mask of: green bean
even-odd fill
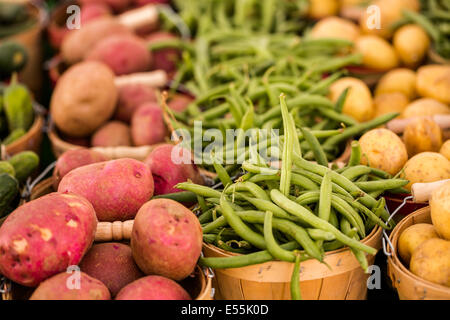
[[[189,182],[181,182],[183,183],[178,183],[175,187],[179,189],[181,189],[189,191],[207,198],[220,198],[222,193],[218,191],[208,187],[202,185],[196,184]]]
[[[384,180],[371,181],[359,182],[355,182],[355,185],[365,192],[369,193],[369,192],[390,190],[400,188],[408,184],[408,180],[400,179],[386,179]]]
[[[318,184],[321,185],[323,180],[323,177],[315,173],[302,169],[294,169],[294,172],[299,174],[300,175],[308,178]],[[350,196],[350,194],[343,188],[337,184],[333,182],[332,183],[332,191],[343,195],[347,195]],[[310,189],[312,190],[316,190],[319,188],[314,188],[316,189]]]
[[[230,186],[225,193],[227,193],[239,191],[247,191],[249,192],[258,199],[260,199],[270,201],[269,197],[263,189],[256,184],[252,182],[248,181],[244,182],[238,182]]]
[[[301,257],[299,254],[295,254],[295,262],[294,267],[291,278],[290,285],[291,300],[302,300],[301,296],[300,287],[300,263]]]
[[[324,176],[322,182],[320,189],[320,197],[319,202],[318,217],[326,221],[329,221],[329,219],[331,208],[332,185],[329,171],[327,171]]]
[[[294,138],[292,135],[292,129],[290,125],[290,115],[286,103],[284,93],[280,97],[280,104],[283,122],[284,134],[285,140],[283,146],[282,161],[282,165],[280,173],[280,190],[284,195],[288,195],[290,191],[291,178],[292,158],[292,153],[294,142]]]
[[[339,223],[335,210],[332,208],[331,207],[329,219],[330,224],[334,226],[336,228],[340,227],[339,226]]]
[[[200,207],[200,209],[204,212],[208,210],[208,208],[205,202],[204,197],[203,197],[199,195],[197,195],[197,201]]]
[[[333,233],[335,235],[336,239],[351,247],[359,249],[371,254],[376,254],[377,250],[362,243],[353,239],[349,238],[329,223],[317,217],[302,206],[290,200],[282,194],[277,190],[271,190],[270,194],[273,202],[288,212],[299,217],[307,223],[316,228]]]
[[[299,219],[289,214],[285,211],[271,202],[266,200],[260,199],[256,199],[245,196],[243,196],[244,198],[259,210],[262,211],[271,211],[276,217],[294,221],[298,221]]]
[[[361,165],[355,165],[357,166],[352,166],[344,170],[341,174],[341,175],[345,177],[349,180],[354,180],[358,177],[369,173],[372,171],[369,167]]]
[[[355,248],[350,248],[351,251],[359,263],[364,272],[367,273],[368,269],[368,262],[365,254],[363,251],[354,249]],[[348,236],[352,234],[352,232],[350,227],[350,223],[344,217],[341,221],[341,230]],[[357,241],[357,236],[353,236],[354,237]]]
[[[223,193],[220,199],[220,204],[222,209],[222,213],[225,218],[227,222],[236,232],[241,238],[247,241],[256,247],[262,249],[266,249],[266,244],[264,238],[259,234],[255,232],[251,229],[240,219],[238,215],[236,215],[233,209],[229,203],[226,199]]]
[[[439,42],[441,37],[441,35],[439,31],[428,18],[418,13],[408,10],[404,9],[403,11],[403,15],[407,18],[409,19],[423,28],[433,40],[435,42]]]
[[[296,258],[295,254],[291,251],[285,250],[280,247],[277,243],[273,235],[272,228],[272,220],[273,216],[272,212],[268,211],[265,213],[264,226],[264,237],[267,247],[267,249],[272,256],[278,260],[290,262],[294,262]]]
[[[171,193],[167,194],[159,195],[154,196],[152,199],[169,199],[174,200],[178,202],[195,203],[197,199],[196,197],[196,193],[195,192],[187,191],[183,191],[181,192]]]
[[[339,123],[344,123],[345,125],[352,126],[357,125],[358,123],[354,118],[345,114],[339,113],[336,111],[332,109],[327,109],[321,108],[323,109],[319,109],[319,111],[322,115]]]
[[[279,173],[279,170],[275,169],[268,168],[257,166],[246,161],[242,164],[242,168],[247,171],[253,173],[258,174],[275,175]]]
[[[212,157],[213,159],[213,165],[215,170],[218,177],[222,183],[224,187],[233,183],[228,173],[225,169],[219,162],[216,158],[217,157]]]
[[[350,158],[347,165],[349,167],[355,166],[360,164],[361,160],[361,148],[359,143],[357,140],[353,140],[351,143],[351,153]]]
[[[214,230],[218,228],[227,226],[227,221],[224,216],[220,216],[220,217],[211,222],[202,228],[204,234],[209,233]]]
[[[343,108],[349,91],[349,87],[348,87],[343,90],[343,91],[339,96],[335,104],[335,108],[334,108],[337,113],[342,113]]]
[[[212,208],[205,211],[200,215],[198,217],[199,222],[202,224],[208,222],[210,222],[212,218],[212,212],[214,209]]]
[[[283,219],[278,218],[274,218],[272,222],[274,227],[284,233],[289,235],[295,239],[304,249],[307,254],[312,257],[318,259],[316,260],[322,261],[322,256],[320,250],[312,240],[304,228],[291,221]],[[255,211],[248,211],[242,211],[236,212],[239,217],[245,221],[252,223],[264,223],[265,216],[265,212]]]
[[[244,255],[240,255],[225,257],[199,257],[199,264],[202,266],[209,267],[214,269],[231,268],[238,268],[268,262],[274,260],[273,256],[266,250],[262,250],[264,251],[260,251]],[[296,241],[292,241],[285,244],[280,245],[280,247],[286,250],[293,250],[298,249],[300,245]],[[301,254],[301,260],[304,261],[311,259],[306,254]]]
[[[305,139],[308,143],[314,154],[314,156],[318,164],[325,166],[328,166],[328,162],[327,157],[324,152],[318,140],[311,132],[308,128],[303,127],[301,128],[300,128],[303,135]]]
[[[308,228],[306,229],[310,237],[314,240],[318,240],[331,241],[336,239],[334,235],[332,233],[318,229],[310,228]]]

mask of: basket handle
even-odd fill
[[[168,77],[167,73],[163,70],[154,70],[156,71],[140,72],[134,73],[127,75],[115,76],[114,80],[116,87],[121,87],[126,85],[135,84],[141,84],[146,85],[150,87],[162,87],[166,85],[168,81]]]
[[[153,4],[149,4],[135,9],[129,10],[117,16],[118,22],[123,25],[132,30],[136,30],[140,28],[145,26],[156,27],[159,19],[159,14],[157,6]]]
[[[128,221],[100,222],[97,225],[97,229],[95,235],[95,241],[99,242],[116,241],[127,240],[131,239],[131,234],[134,222],[134,220],[126,220]]]
[[[414,202],[425,202],[429,201],[434,190],[435,190],[446,183],[450,181],[450,179],[443,179],[445,180],[434,181],[436,182],[422,183],[414,183],[411,188],[411,192],[413,199]]]
[[[396,119],[389,121],[386,125],[387,128],[395,133],[399,134],[403,133],[408,124],[412,122],[417,119],[429,119],[437,123],[442,130],[449,129],[450,127],[450,115],[441,114],[430,116],[414,117],[402,119]]]

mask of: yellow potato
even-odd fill
[[[403,135],[403,139],[408,152],[408,156],[411,157],[419,153],[427,151],[439,152],[440,148],[442,144],[442,131],[438,124],[431,119],[427,118],[417,118],[408,124],[405,129]]]
[[[406,66],[410,68],[415,68],[422,62],[426,55],[430,45],[430,40],[426,32],[422,28],[417,25],[410,24],[400,27],[395,33],[393,39],[393,45],[402,63]],[[411,39],[415,39],[412,42]]]
[[[443,238],[450,241],[450,182],[448,182],[433,191],[430,201],[430,205],[432,222],[438,234]]]
[[[389,42],[382,38],[378,36],[372,35],[365,35],[358,38],[355,43],[355,51],[362,54],[363,58],[362,64],[366,67],[372,69],[382,71],[393,69],[399,65],[399,60],[396,52],[393,47]]]
[[[404,167],[404,169],[400,176],[404,179],[409,180],[409,183],[404,187],[410,191],[413,183],[424,182],[432,182],[450,178],[450,161],[445,158],[444,156],[439,153],[433,152],[423,152],[414,156],[407,161]]]
[[[407,98],[403,93],[397,92],[393,92],[391,93],[387,93],[376,96],[374,100],[375,108],[375,117],[377,117],[387,113],[395,112],[402,113],[407,106],[409,102]]]
[[[441,147],[440,151],[438,152],[441,153],[443,155],[450,161],[450,140],[446,140]]]
[[[364,122],[369,120],[373,117],[374,107],[372,96],[368,86],[360,79],[350,77],[346,77],[338,80],[330,86],[329,98],[334,102],[338,99],[340,95],[346,88],[350,88],[347,95],[343,108],[343,113],[353,117],[360,122]]]
[[[432,224],[422,223],[418,223],[420,224],[415,224],[408,227],[402,232],[398,239],[397,250],[398,248],[398,253],[401,259],[406,265],[410,265],[409,264],[413,250],[425,241],[432,238],[439,238],[434,226]]]
[[[450,287],[450,241],[434,238],[424,242],[413,251],[410,263],[410,271],[421,278],[431,282],[445,286]]]
[[[315,38],[336,38],[343,39],[351,41],[355,41],[360,34],[360,30],[356,24],[349,20],[338,17],[333,16],[322,19],[315,24],[311,31],[310,37]]]
[[[392,31],[390,27],[393,23],[399,20],[403,17],[402,10],[407,9],[414,11],[419,11],[420,7],[419,0],[378,0],[370,2],[363,14],[360,18],[359,23],[363,33],[368,34],[377,35],[387,39],[392,36]]]
[[[450,104],[450,65],[427,65],[421,67],[417,70],[417,74],[416,87],[417,91],[421,96],[435,99],[441,102],[446,104]]]
[[[337,14],[339,9],[339,5],[338,0],[309,0],[308,16],[311,18],[316,19],[320,19],[328,16],[332,16]]]
[[[450,114],[450,108],[446,105],[436,100],[429,98],[422,98],[414,101],[409,104],[403,112],[401,116],[402,118],[406,118],[424,116],[430,116],[440,114]]]
[[[359,140],[362,154],[361,163],[365,165],[369,165],[371,167],[380,169],[393,175],[399,172],[408,160],[407,151],[405,146],[401,139],[393,132],[387,129],[381,128],[373,129],[365,133]]]
[[[377,96],[385,93],[400,92],[402,93],[410,100],[414,99],[417,95],[416,90],[416,76],[415,72],[409,69],[405,68],[396,68],[385,73],[380,79],[376,87],[375,92],[375,96]]]

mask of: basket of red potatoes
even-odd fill
[[[0,273],[13,282],[12,298],[100,300],[111,299],[124,300],[211,299],[211,274],[196,265],[202,251],[202,229],[196,216],[189,208],[190,204],[155,196],[180,191],[173,187],[179,182],[189,180],[204,183],[204,178],[193,163],[176,164],[168,159],[178,146],[164,144],[154,149],[144,161],[127,158],[111,160],[100,153],[87,148],[80,148],[65,152],[56,162],[52,178],[43,181],[34,188],[31,198],[11,213],[0,227]],[[123,228],[123,236],[117,237],[115,231],[105,236],[105,229],[112,229]]]

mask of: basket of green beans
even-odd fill
[[[220,183],[213,187],[199,185],[189,182],[179,183],[177,187],[195,195],[198,201],[196,210],[203,229],[206,256],[200,259],[200,264],[215,270],[221,297],[227,299],[263,299],[284,298],[301,299],[300,283],[304,282],[303,296],[309,298],[325,298],[327,294],[319,294],[307,285],[309,280],[320,281],[315,285],[331,284],[338,277],[350,281],[352,277],[358,277],[358,289],[342,284],[347,290],[336,299],[365,298],[365,276],[380,246],[382,229],[390,230],[394,224],[389,218],[382,195],[386,190],[400,190],[408,181],[392,177],[388,173],[360,164],[361,150],[356,140],[353,144],[350,159],[346,165],[339,167],[329,162],[324,147],[306,126],[297,128],[294,118],[287,105],[285,95],[281,93],[279,106],[281,110],[283,133],[280,145],[280,161],[270,163],[251,148],[251,159],[241,165],[242,175],[233,180],[220,162],[214,161],[214,167]],[[313,162],[304,158],[299,137],[301,133],[313,154]],[[260,296],[275,291],[273,286],[284,286],[280,296]],[[304,275],[304,268],[316,271],[309,275]],[[240,289],[246,283],[251,293]],[[276,268],[278,275],[274,275],[273,270],[279,263],[281,269]]]

